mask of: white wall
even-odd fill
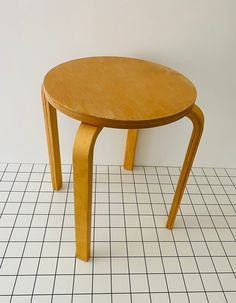
[[[236,79],[235,75],[236,65],[235,55],[236,51],[236,16],[236,0],[82,0],[42,0],[38,1],[26,0],[14,0],[8,1],[0,0],[0,145],[0,162],[47,162],[47,152],[40,96],[40,87],[44,74],[52,67],[64,61],[85,56],[102,55],[110,55],[133,56],[155,61],[173,67],[188,76],[195,84],[198,90],[197,102],[205,112],[206,122],[204,135],[195,164],[199,166],[236,167],[236,161]],[[142,130],[139,139],[136,164],[179,165],[182,161],[192,124],[184,118],[177,123],[159,128]],[[96,148],[95,163],[120,164],[123,160],[125,130],[106,129],[100,134]],[[65,163],[71,162],[71,150],[74,136],[78,122],[60,114],[59,119],[61,135],[62,159]]]

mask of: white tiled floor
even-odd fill
[[[70,165],[63,165],[63,188],[58,192],[53,192],[51,188],[49,168],[46,164],[1,164],[0,172],[0,303],[54,302],[107,303],[133,303],[160,302],[183,303],[187,302],[236,303],[236,169],[193,168],[174,228],[171,232],[164,228],[180,169],[176,167],[135,167],[134,172],[127,172],[119,166],[94,166],[93,203],[92,256],[88,264],[75,259],[73,204],[73,181]]]

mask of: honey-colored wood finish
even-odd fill
[[[198,106],[194,105],[190,113],[186,116],[192,121],[193,125],[193,129],[189,144],[183,165],[177,186],[173,200],[171,208],[166,226],[168,229],[172,229],[180,204],[187,182],[192,166],[193,161],[200,141],[203,130],[204,124],[204,116],[201,110]]]
[[[94,145],[97,137],[102,127],[127,128],[128,132],[124,165],[125,169],[133,169],[138,129],[158,126],[170,123],[186,116],[193,122],[193,130],[168,219],[166,227],[172,229],[176,216],[203,130],[204,118],[202,111],[195,104],[196,90],[192,83],[182,75],[171,69],[161,65],[139,59],[115,57],[92,57],[66,62],[50,70],[45,77],[42,88],[42,96],[52,178],[53,188],[57,190],[62,186],[61,168],[56,109],[75,119],[82,121],[75,138],[73,152],[74,194],[76,243],[76,256],[81,259],[87,261],[90,256],[92,186],[92,170]]]
[[[43,108],[45,124],[46,133],[48,146],[49,160],[50,164],[51,176],[53,188],[55,190],[59,190],[62,185],[61,161],[60,157],[59,140],[58,133],[57,116],[56,109],[48,102],[47,101],[44,95],[44,93],[42,90],[42,96]]]
[[[128,170],[132,170],[133,168],[134,161],[135,155],[136,145],[138,133],[138,130],[136,129],[129,129],[128,131],[126,145],[125,155],[124,164],[124,168]]]
[[[89,260],[90,254],[91,225],[91,216],[92,194],[92,187],[93,155],[94,145],[97,137],[102,128],[101,127],[93,126],[83,123],[81,123],[76,135],[73,148],[73,166],[74,188],[74,201],[75,223],[76,245],[76,256],[81,259],[85,261]]]
[[[62,64],[55,67],[48,72],[44,79],[43,88],[48,101],[56,108],[71,117],[92,125],[97,125],[105,127],[124,128],[130,129],[135,128],[144,128],[158,126],[170,123],[183,117],[191,110],[196,98],[196,90],[192,83],[185,77],[179,73],[162,65],[151,62],[133,58],[113,57],[91,57],[70,61]]]

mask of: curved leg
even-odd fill
[[[59,140],[58,134],[57,115],[56,110],[46,99],[43,90],[42,91],[42,97],[44,116],[46,133],[47,137],[48,149],[50,165],[51,174],[53,189],[56,190],[60,189],[62,185],[61,161],[60,157]]]
[[[190,172],[195,155],[198,147],[203,130],[204,124],[204,116],[201,110],[198,106],[194,105],[191,111],[187,116],[193,123],[193,129],[191,137],[188,148],[183,165],[179,179],[174,197],[166,226],[168,229],[172,229],[180,204],[186,185]]]
[[[136,129],[129,129],[128,131],[126,145],[125,157],[124,164],[124,168],[128,170],[132,170],[133,168],[134,161],[135,155],[136,144],[137,140],[138,130]]]
[[[93,155],[94,145],[97,137],[102,128],[97,126],[94,126],[83,123],[81,123],[76,135],[73,148],[73,166],[74,188],[74,199],[75,221],[76,245],[76,256],[81,259],[85,261],[89,260],[90,254],[91,226],[91,215],[92,193],[92,185]]]

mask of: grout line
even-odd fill
[[[130,268],[129,255],[128,246],[127,227],[125,213],[124,199],[123,184],[121,180],[121,186],[122,200],[123,210],[124,216],[123,214],[124,220],[124,225],[125,235],[125,239],[127,259],[128,273],[129,283],[129,287],[130,303],[133,303],[132,293],[131,280]],[[120,176],[121,174],[121,166],[120,168]]]
[[[154,213],[152,204],[151,203],[151,207],[154,218],[155,229],[156,231],[158,242],[160,253],[163,269],[166,285],[167,288],[169,301],[171,302],[170,292],[168,283],[167,279],[166,272],[163,259],[161,248],[160,242],[157,230],[157,226],[156,225]],[[163,203],[165,203],[165,199],[162,191],[161,185],[160,185],[160,189],[163,201]],[[160,184],[160,181],[157,171],[157,170],[156,170],[157,176],[157,177],[159,181]],[[167,209],[165,204],[166,211],[167,213]],[[156,169],[156,166],[155,168]]]
[[[206,294],[206,290],[205,287],[200,271],[199,267],[194,250],[192,244],[193,240],[192,242],[189,235],[188,229],[185,223],[184,216],[186,216],[182,214],[181,207],[181,203],[179,209],[179,210],[181,214],[182,219],[184,226],[185,230],[186,228],[186,232],[188,239],[188,243],[189,241],[192,252],[195,263],[200,277],[201,283],[202,283],[204,292],[207,302],[209,302],[209,300]],[[174,184],[172,182],[173,189],[175,190]],[[186,187],[185,192],[187,188],[187,183],[186,185]],[[187,194],[189,197],[190,200],[190,197],[188,193]],[[188,298],[190,301],[189,295]],[[200,243],[203,241],[199,241]],[[181,256],[182,258],[185,256]],[[183,200],[183,197],[182,198]],[[174,236],[173,237],[174,239]],[[189,272],[188,273],[189,275]]]
[[[33,297],[35,289],[36,282],[37,278],[39,275],[38,273],[39,269],[42,256],[43,247],[45,242],[47,243],[47,241],[45,241],[45,238],[47,230],[49,218],[52,204],[54,193],[54,191],[53,191],[50,204],[48,212],[46,224],[44,233],[42,241],[39,242],[43,242],[42,243],[40,251],[40,254],[38,259],[38,263],[35,275],[34,283],[32,291],[32,295],[31,298],[30,303],[32,303],[33,299]],[[36,204],[37,206],[37,201]],[[28,242],[29,244],[29,241]]]
[[[113,298],[112,293],[113,293],[112,270],[112,255],[111,242],[112,244],[111,237],[111,219],[110,212],[111,214],[110,201],[110,190],[109,173],[109,165],[108,167],[108,197],[109,201],[108,205],[109,207],[109,212],[108,216],[109,220],[109,240],[110,254],[109,259],[110,265],[109,263],[110,267],[110,278],[111,294],[111,299],[110,297],[111,303],[113,303]]]
[[[96,183],[97,173],[97,166],[95,166],[95,171],[94,176],[95,174],[94,187],[94,192],[95,190],[94,197],[94,204],[93,211],[94,209],[93,222],[93,238],[92,255],[92,271],[91,276],[92,274],[91,294],[91,303],[95,302],[94,301],[94,271],[95,253],[95,242],[96,232],[95,234],[96,226],[96,189],[97,181]],[[92,219],[91,217],[91,221],[92,223]],[[93,188],[93,183],[92,186]]]
[[[91,242],[93,254],[91,258],[92,264],[92,273],[82,272],[76,273],[77,262],[75,256],[60,256],[60,250],[66,245],[72,245],[75,241],[63,237],[63,232],[73,232],[74,228],[71,223],[72,215],[73,193],[72,166],[68,165],[62,174],[66,179],[66,188],[57,193],[57,202],[54,202],[54,191],[48,190],[50,183],[47,178],[49,174],[48,165],[42,164],[44,171],[36,172],[37,164],[33,164],[27,172],[21,171],[23,163],[18,166],[10,166],[11,171],[7,171],[10,163],[3,167],[0,183],[4,183],[2,188],[11,188],[7,190],[0,190],[4,199],[0,204],[2,211],[0,217],[0,231],[3,236],[0,244],[3,248],[0,257],[0,276],[4,291],[7,286],[8,280],[13,282],[11,293],[4,295],[0,293],[0,300],[8,298],[12,302],[18,298],[27,297],[31,302],[40,297],[49,296],[52,303],[56,299],[63,299],[63,295],[69,295],[71,303],[78,297],[86,299],[93,303],[101,298],[108,299],[111,303],[119,298],[116,294],[123,295],[131,303],[137,299],[155,303],[152,294],[166,294],[170,303],[175,299],[175,294],[185,294],[186,301],[190,302],[192,298],[190,294],[203,294],[208,302],[212,300],[211,293],[223,295],[227,303],[227,294],[236,294],[236,287],[228,291],[224,285],[225,281],[220,279],[226,274],[231,279],[236,276],[234,261],[236,257],[235,253],[236,227],[230,225],[236,213],[235,192],[236,185],[232,183],[234,173],[226,169],[208,168],[193,168],[190,175],[190,181],[186,188],[186,196],[190,200],[182,201],[179,218],[183,219],[181,226],[176,226],[174,231],[185,230],[184,238],[176,238],[175,233],[171,230],[172,240],[167,242],[164,238],[159,239],[159,231],[165,231],[165,226],[159,226],[158,219],[163,220],[171,203],[168,202],[173,195],[171,188],[175,188],[179,167],[138,166],[132,173],[125,173],[119,165],[106,165],[94,166],[94,212],[92,216],[93,227],[92,228],[93,238]],[[110,286],[106,292],[94,292],[95,277],[96,289],[101,278],[108,273],[95,271],[95,261],[108,262],[110,269]],[[92,292],[79,293],[75,291],[76,275],[91,277]],[[125,242],[114,237],[112,232],[119,232],[120,228],[124,230],[126,253],[121,255],[112,256],[112,244]],[[37,276],[52,279],[53,285],[49,293],[35,294]],[[167,289],[161,291],[151,291],[151,275],[163,275]],[[168,284],[168,275],[182,275],[184,286],[182,291],[172,290]],[[40,263],[45,257],[48,261],[56,259],[56,268],[48,274],[39,274]],[[188,291],[187,275],[193,275],[200,278],[202,285],[200,290]],[[129,256],[129,247],[138,242],[136,238],[129,239],[128,234],[135,231],[140,238],[140,253]],[[48,257],[42,255],[44,243],[52,243],[47,245],[58,245],[57,256]],[[74,262],[73,270],[63,273],[57,273],[60,259]],[[128,280],[127,291],[117,291],[113,279],[114,274],[118,280],[125,276]],[[36,271],[20,274],[23,260],[32,260]],[[178,259],[178,270],[171,272],[165,268],[165,261],[173,257]],[[126,271],[113,272],[113,260],[127,260]],[[36,243],[31,245],[40,245],[39,254],[24,256],[27,243]],[[163,270],[158,268],[148,273],[148,261],[152,258],[161,260]],[[131,272],[131,261],[140,258],[144,260],[145,266],[135,273]],[[146,289],[133,291],[133,277],[139,279],[145,278]],[[60,292],[56,279],[58,275],[63,279],[72,279],[66,290]],[[109,245],[109,251],[95,257],[95,243]],[[32,293],[27,292],[28,287],[22,287],[22,293],[18,293],[18,283],[32,278]],[[207,285],[203,279],[205,275],[210,280],[217,279],[218,290],[206,290]],[[145,252],[145,246],[156,242],[160,251],[160,256],[153,251]],[[23,249],[20,254],[16,251],[8,257],[8,245],[16,246],[21,244]],[[60,231],[60,239],[46,239],[46,231]],[[201,268],[200,259],[210,258],[213,267],[209,269]],[[194,245],[206,245],[206,253],[201,255],[194,252]],[[193,268],[185,271],[182,261],[188,259],[196,263]],[[157,240],[145,237],[147,230],[155,228]],[[174,255],[162,250],[162,246],[172,242]],[[42,240],[30,240],[30,231],[35,233],[42,232]],[[180,254],[179,247],[190,244],[192,252],[187,250]],[[202,238],[193,240],[190,231],[198,231]],[[211,252],[211,245],[219,245],[222,250],[221,256],[217,250]],[[61,225],[49,223],[51,215],[54,219],[61,219]],[[226,268],[218,268],[216,260],[228,263]],[[147,224],[143,227],[142,219],[153,221],[152,227]],[[25,240],[17,240],[22,232],[26,231]],[[112,220],[116,217],[124,221],[114,225]],[[108,237],[102,236],[102,229],[109,232]],[[96,240],[96,231],[100,232],[101,238]],[[218,237],[208,239],[208,233],[212,234]],[[108,220],[108,226],[102,222],[103,218]],[[216,223],[220,220],[225,220],[225,224]],[[117,196],[121,201],[112,202]],[[36,195],[36,202],[26,202],[25,195],[28,201],[34,201]],[[2,180],[9,178],[14,176],[14,180]],[[15,199],[9,199],[12,192]],[[10,263],[9,271],[5,266]],[[119,168],[116,173],[115,167],[112,171],[113,166]],[[17,201],[17,192],[21,199]],[[98,227],[95,220],[101,222]],[[3,239],[6,233],[8,240]],[[4,260],[8,261],[3,268]],[[228,231],[225,238],[224,230]],[[14,186],[19,187],[15,192]],[[26,188],[21,191],[22,185]],[[24,219],[29,219],[28,224]],[[66,170],[70,166],[70,172]]]
[[[15,219],[13,224],[14,225],[9,228],[11,228],[11,232],[8,239],[7,243],[2,259],[0,266],[0,270],[4,261],[4,259],[6,255],[6,253],[8,249],[9,243],[10,245],[10,240],[12,236],[15,226],[19,213],[21,205],[22,202],[25,194],[25,192],[24,192],[22,197],[20,203],[17,213],[15,215]],[[0,218],[1,219],[2,219],[2,215],[4,215],[4,211],[6,206],[11,193],[11,191],[14,185],[14,181],[13,180],[12,186],[7,197],[7,199],[4,205],[1,217]],[[20,168],[21,167],[19,167],[16,174],[15,179],[16,179],[18,172]]]
[[[137,196],[135,180],[134,175],[132,170],[133,181],[134,183],[135,194],[137,206],[137,213],[139,222],[139,226],[141,237],[142,246],[144,258],[145,268],[146,272],[147,280],[149,295],[150,302],[152,303],[151,291],[150,287],[150,283],[148,274],[147,265],[145,249],[144,245],[143,234],[141,226],[140,214],[138,201]],[[125,217],[125,214],[124,215]]]
[[[208,245],[203,231],[202,228],[201,224],[199,220],[193,204],[192,201],[191,196],[189,193],[189,198],[191,202],[193,209],[194,212],[201,232],[204,240],[204,242],[207,248],[209,256],[213,265],[217,278],[222,290],[222,292],[227,303],[227,299],[218,273],[213,259]],[[214,227],[214,223],[211,217],[210,213],[209,213],[211,221],[212,221]],[[198,184],[197,185],[198,189],[199,187],[200,194],[201,192],[201,190]],[[205,201],[204,196],[201,194],[203,200],[204,201]],[[209,299],[206,292],[207,299],[209,300]],[[193,174],[194,178],[196,177]],[[207,208],[207,203],[206,206]],[[201,272],[200,275],[201,277]],[[223,248],[223,245],[222,246]]]
[[[180,267],[181,274],[184,284],[184,285],[188,299],[188,302],[190,303],[190,298],[189,296],[187,287],[185,278],[183,272],[182,266],[180,260],[180,258],[178,252],[176,243],[172,230],[170,231],[172,236],[176,252],[177,258],[178,258],[178,262]],[[175,191],[175,189],[173,184],[172,183],[173,191],[174,193]],[[167,166],[167,168],[169,174],[169,170]],[[166,210],[167,212],[167,207]],[[164,200],[164,197],[163,198]]]
[[[218,228],[215,225],[214,220],[212,220],[213,225],[218,237],[223,249],[228,262],[231,268],[232,272],[234,272],[234,276],[236,277],[236,271],[235,273],[231,263],[224,246],[222,242],[229,242],[227,241],[222,241],[220,237],[218,232]],[[235,243],[236,239],[230,227],[226,218],[225,217],[224,213],[220,204],[219,202],[219,206],[221,210],[221,211],[226,223],[227,223],[228,230],[229,230],[234,240]],[[228,196],[227,192],[226,192],[224,187],[221,182],[221,180],[217,177],[218,178],[220,183],[221,183],[222,187],[224,190],[227,197],[229,197]],[[216,196],[214,192],[210,183],[209,184],[209,185],[214,194],[215,199],[217,200]],[[206,206],[206,207],[208,211],[210,218],[211,218],[210,212],[207,205]]]
[[[16,286],[17,280],[19,276],[19,273],[24,254],[27,243],[27,242],[29,235],[31,227],[33,220],[34,212],[36,208],[37,204],[37,200],[40,192],[40,189],[39,191],[36,200],[35,206],[32,214],[31,217],[30,223],[28,229],[27,235],[22,252],[22,253],[16,276],[10,300],[10,303],[12,302],[14,291]],[[30,173],[29,177],[29,179],[34,167],[34,166],[35,165],[32,165],[32,169]],[[25,194],[25,191],[22,197],[22,202]],[[17,216],[18,216],[20,208],[20,206],[18,212]],[[45,164],[45,168],[46,170],[46,166]],[[42,186],[42,183],[41,184]]]
[[[64,213],[61,228],[61,230],[59,244],[56,264],[55,271],[55,273],[53,285],[51,296],[51,303],[53,302],[55,288],[57,275],[58,263],[59,263],[60,253],[61,246],[63,233],[64,224],[65,220],[66,210],[67,203],[69,190],[70,184],[70,179],[67,185],[66,198],[65,200]]]
[[[74,268],[73,273],[72,288],[71,303],[73,303],[74,299],[74,295],[75,283],[76,270],[77,264],[77,258],[75,254],[74,261]],[[71,178],[72,176],[72,172],[70,172],[69,185],[70,185]],[[75,231],[73,231],[74,233],[75,235]],[[72,171],[72,166],[71,169]],[[75,228],[74,226],[73,229]],[[76,238],[75,241],[76,242]],[[76,243],[75,244],[76,247]]]

